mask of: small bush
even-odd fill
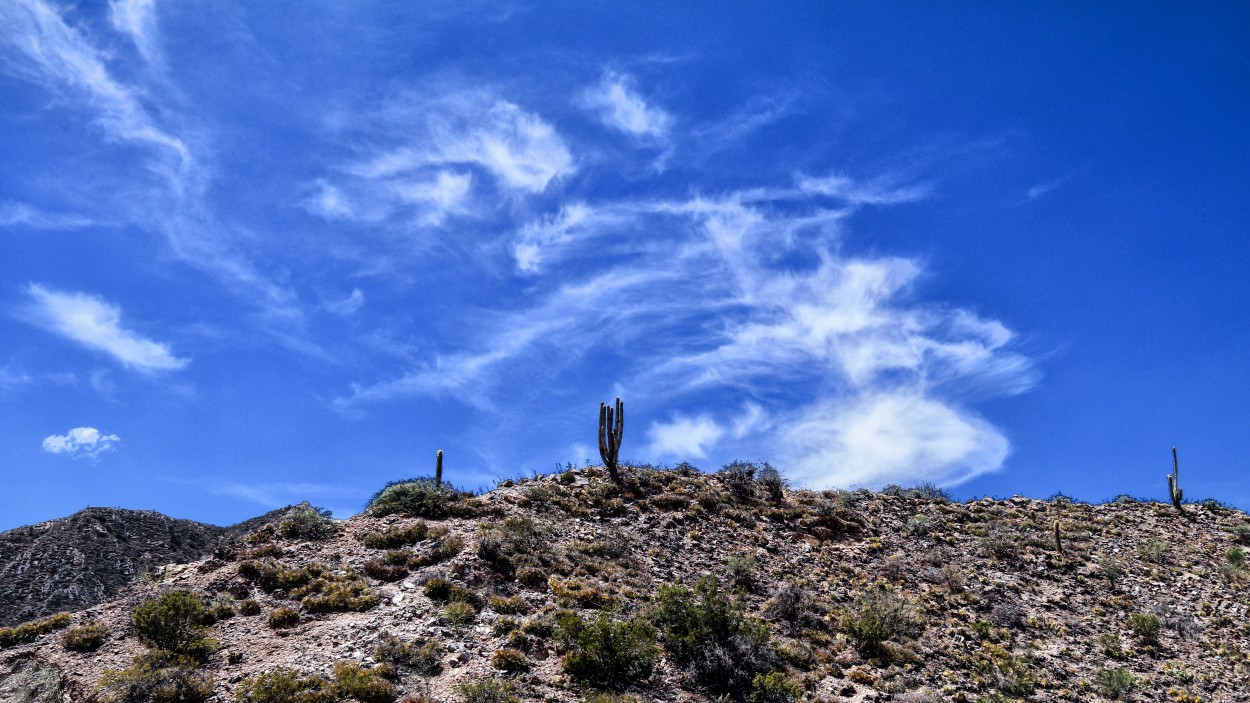
[[[573,649],[563,657],[563,669],[573,678],[581,683],[601,688],[617,689],[650,677],[658,652],[655,642],[656,633],[651,625],[640,619],[618,621],[603,612],[593,622],[587,623],[574,614],[569,613],[558,619],[557,636]]]
[[[305,676],[292,669],[280,668],[247,679],[235,689],[236,703],[336,703],[340,698],[333,683],[319,676]]]
[[[741,699],[750,694],[754,677],[772,670],[778,657],[770,641],[768,630],[764,623],[748,618],[719,592],[714,579],[704,578],[697,583],[694,590],[672,585],[661,586],[652,615],[662,634],[665,648],[674,663],[688,672],[699,685],[716,695],[725,694]]]
[[[148,600],[138,606],[132,614],[136,635],[140,641],[152,648],[203,659],[215,648],[215,643],[207,637],[207,629],[203,624],[208,616],[202,600],[196,595],[187,591],[178,590],[169,592],[158,598]]]
[[[436,639],[430,638],[421,643],[413,642],[405,642],[396,637],[388,635],[378,642],[374,655],[377,660],[399,667],[410,669],[421,676],[434,676],[441,672],[441,647]]]
[[[1102,693],[1115,700],[1121,700],[1130,692],[1139,685],[1140,681],[1126,667],[1105,668],[1097,672],[1095,682]]]
[[[729,577],[736,589],[749,592],[755,589],[755,577],[754,573],[757,567],[757,562],[755,558],[749,555],[738,555],[729,557],[726,564]]]
[[[366,562],[363,566],[363,571],[369,576],[382,581],[393,582],[402,579],[410,573],[407,565],[397,565],[391,564],[384,560],[374,559]]]
[[[409,526],[389,529],[379,532],[368,533],[363,540],[366,547],[377,549],[391,549],[416,544],[426,539],[429,532],[428,526],[425,522],[419,521]]]
[[[524,567],[517,570],[515,574],[516,582],[530,588],[544,589],[548,586],[549,577],[547,573],[540,569],[529,567]]]
[[[94,623],[89,625],[71,628],[65,631],[62,637],[62,644],[68,650],[79,652],[87,652],[97,650],[107,638],[108,628],[104,623]]]
[[[441,538],[435,547],[430,553],[411,559],[411,565],[415,567],[422,567],[441,563],[451,559],[461,552],[464,546],[464,540],[455,534]]]
[[[463,683],[458,687],[465,703],[520,703],[520,699],[515,695],[513,687],[509,682],[492,679],[486,679],[481,681]]]
[[[337,661],[334,666],[335,686],[340,696],[354,699],[363,703],[393,703],[398,695],[396,687],[373,670],[367,669],[352,661]]]
[[[791,680],[785,673],[777,671],[758,675],[753,679],[750,699],[751,703],[791,703],[799,698],[802,693],[802,688]]]
[[[314,507],[306,503],[287,511],[278,525],[278,533],[286,538],[312,540],[323,540],[328,539],[336,535],[338,531],[338,526],[331,518],[331,512],[326,509]]]
[[[771,620],[786,622],[795,634],[809,621],[809,606],[803,590],[797,585],[793,583],[786,583],[776,589],[770,599],[765,606],[764,615]]]
[[[1159,640],[1159,636],[1161,629],[1161,623],[1156,615],[1140,613],[1132,613],[1127,620],[1127,626],[1143,643],[1150,644],[1157,644]]]
[[[0,628],[0,649],[34,641],[39,636],[67,627],[71,621],[70,615],[66,613],[60,613],[49,617],[28,622],[12,627],[6,627]]]
[[[284,607],[273,610],[269,615],[267,620],[269,627],[276,629],[282,629],[291,627],[295,625],[299,622],[299,614],[297,610],[287,607]]]
[[[476,619],[477,611],[473,606],[467,603],[458,601],[450,603],[444,608],[443,613],[450,623],[455,626],[464,626],[470,624]]]
[[[457,490],[448,483],[437,485],[434,480],[427,477],[402,480],[389,483],[371,497],[365,508],[367,514],[377,517],[394,514],[425,518],[442,518],[448,515],[453,503],[463,499],[467,494]]]
[[[498,613],[509,615],[524,614],[528,609],[524,600],[518,596],[516,597],[505,597],[497,595],[493,595],[489,597],[488,602],[491,609]]]
[[[724,486],[737,502],[749,502],[753,496],[756,473],[759,467],[752,463],[735,460],[728,464],[724,465],[718,474],[722,481]]]
[[[130,667],[123,670],[104,670],[100,682],[100,689],[108,693],[114,703],[201,703],[213,696],[214,682],[212,675],[197,670],[195,659],[165,651],[153,651],[134,658]]]
[[[290,591],[290,597],[301,600],[301,605],[310,612],[316,613],[337,612],[361,612],[375,607],[381,600],[367,583],[354,573],[348,572],[344,574],[327,574],[318,577],[304,585]]]
[[[779,503],[783,502],[784,496],[784,490],[787,486],[786,482],[779,471],[765,461],[758,473],[757,479],[759,484],[764,490],[770,501],[774,503]]]
[[[239,613],[246,616],[252,616],[260,614],[262,612],[262,608],[259,602],[253,599],[247,599],[240,602],[239,607]]]
[[[520,673],[530,670],[530,662],[524,653],[516,649],[510,648],[505,648],[496,651],[492,654],[491,661],[491,666],[507,673]]]
[[[881,654],[883,642],[911,634],[918,627],[912,604],[892,591],[884,589],[873,589],[858,595],[852,607],[843,617],[841,622],[842,628],[863,653],[870,655]]]
[[[1243,546],[1250,546],[1250,523],[1241,523],[1230,528],[1230,532],[1234,542]]]

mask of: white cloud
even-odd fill
[[[0,203],[0,226],[18,226],[36,229],[60,230],[84,228],[94,223],[88,218],[72,215],[46,212],[22,203],[12,202]]]
[[[824,401],[803,409],[794,421],[786,423],[776,442],[791,478],[801,485],[817,487],[863,485],[878,487],[886,483],[908,484],[923,480],[951,486],[1000,467],[1009,452],[1009,442],[997,429],[975,416],[913,390],[869,393],[845,402]]]
[[[110,14],[112,25],[117,31],[129,34],[140,54],[150,63],[156,64],[160,62],[160,56],[157,47],[155,5],[155,0],[110,0]]]
[[[582,93],[581,102],[586,108],[595,112],[599,120],[608,127],[639,137],[661,138],[667,135],[674,120],[664,109],[649,105],[634,89],[634,80],[632,76],[607,72],[598,84],[587,89]]]
[[[69,26],[55,9],[40,0],[13,0],[0,5],[0,51],[25,57],[23,61],[0,61],[0,65],[25,78],[41,84],[54,93],[67,89],[84,98],[97,115],[97,122],[111,138],[122,141],[146,144],[177,158],[174,173],[180,174],[190,164],[191,156],[184,142],[158,126],[133,90],[114,80],[100,52],[88,43],[79,32]]]
[[[81,293],[68,293],[55,291],[32,283],[27,290],[33,301],[27,312],[33,323],[91,349],[107,353],[126,366],[143,371],[160,371],[181,369],[188,364],[189,360],[173,356],[167,345],[149,340],[122,326],[121,310],[96,297]]]
[[[539,269],[546,251],[551,247],[562,244],[571,238],[575,229],[582,225],[587,224],[594,214],[584,203],[572,203],[563,207],[557,215],[524,225],[519,231],[513,244],[513,255],[519,270],[533,273]]]
[[[359,311],[364,304],[365,300],[365,294],[359,289],[353,289],[350,295],[343,300],[327,303],[326,308],[330,311],[342,315],[351,315]]]
[[[649,429],[650,444],[649,451],[656,456],[685,458],[704,458],[708,450],[716,444],[724,433],[723,429],[706,414],[694,418],[678,416],[666,423],[653,423]]]
[[[75,459],[84,458],[92,460],[97,459],[100,454],[114,449],[116,444],[121,441],[119,436],[114,434],[105,435],[95,428],[89,427],[78,427],[70,430],[65,435],[53,435],[44,439],[42,445],[44,451],[54,454],[64,454]]]
[[[440,171],[432,179],[422,180],[400,181],[393,184],[392,188],[401,201],[418,206],[419,218],[423,224],[436,225],[440,224],[451,214],[463,212],[463,203],[470,193],[473,179],[471,174]]]
[[[798,181],[798,188],[805,193],[820,195],[841,199],[856,205],[886,205],[917,201],[928,197],[932,191],[927,185],[897,185],[884,178],[869,182],[859,181],[844,175],[834,174],[822,177],[799,176]]]

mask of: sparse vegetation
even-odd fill
[[[1155,615],[1143,613],[1132,613],[1127,620],[1127,626],[1140,641],[1146,644],[1158,644],[1159,636],[1161,629],[1161,623]]]
[[[214,680],[211,674],[197,669],[198,662],[193,658],[166,651],[154,650],[135,658],[128,668],[121,670],[105,670],[98,686],[112,703],[202,703],[213,695]]]
[[[520,698],[515,695],[513,686],[508,682],[495,679],[486,679],[481,681],[461,683],[459,690],[465,703],[520,703]]]
[[[154,649],[202,659],[215,649],[217,643],[209,638],[207,629],[203,624],[208,616],[202,600],[197,595],[187,591],[175,590],[157,598],[148,600],[138,606],[132,615],[136,635],[141,642]]]
[[[265,672],[244,681],[235,689],[237,703],[336,703],[339,699],[338,691],[332,682],[322,677],[302,674],[295,670],[287,668],[279,668],[272,671]]]
[[[367,669],[353,661],[337,661],[334,666],[334,686],[339,696],[356,700],[362,703],[392,703],[399,696],[395,686],[374,670]]]
[[[71,628],[65,631],[62,637],[63,646],[68,650],[79,652],[89,652],[98,649],[105,641],[109,631],[107,625],[100,623],[94,623],[89,625]]]
[[[434,479],[423,477],[390,482],[371,497],[365,508],[367,514],[378,517],[394,514],[413,517],[437,519],[447,517],[453,504],[466,498],[469,494],[456,489],[448,483],[437,483]]]
[[[64,612],[50,617],[24,623],[14,627],[0,628],[0,649],[34,641],[39,636],[67,627],[71,621],[70,616]]]
[[[278,629],[283,629],[291,627],[295,625],[299,622],[299,614],[297,610],[287,607],[283,607],[274,610],[269,615],[267,619],[268,624],[271,628]]]
[[[656,635],[653,627],[642,619],[617,620],[606,613],[600,613],[596,619],[588,623],[574,613],[565,613],[557,619],[556,635],[569,650],[563,657],[564,670],[578,682],[600,688],[617,689],[650,676],[658,651],[655,643]]]
[[[337,523],[331,519],[331,514],[329,510],[304,504],[290,509],[285,515],[278,525],[278,531],[281,536],[294,539],[317,540],[329,539],[337,534],[338,530]]]
[[[382,638],[377,645],[374,655],[377,660],[399,667],[409,669],[422,676],[436,676],[441,670],[441,648],[437,640],[432,638],[419,642],[405,642],[394,636],[389,635]]]
[[[1139,685],[1139,680],[1128,669],[1121,667],[1100,669],[1096,674],[1095,681],[1101,693],[1115,700],[1121,700],[1135,688]]]
[[[852,606],[841,618],[841,627],[861,651],[869,655],[881,654],[884,643],[909,635],[917,629],[919,623],[912,603],[891,590],[883,588],[871,588],[857,596]]]
[[[714,579],[704,577],[693,590],[679,586],[667,585],[660,588],[652,615],[663,636],[664,647],[673,662],[687,671],[698,685],[711,693],[742,699],[750,694],[755,676],[772,672],[778,658],[771,642],[767,626],[760,621],[747,617],[720,592]]]

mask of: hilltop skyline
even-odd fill
[[[814,488],[937,482],[958,498],[991,494],[1164,497],[1175,444],[1186,495],[1250,508],[1246,469],[1250,387],[1250,240],[1250,11],[1240,4],[951,8],[925,13],[875,2],[700,9],[656,3],[615,6],[389,2],[187,6],[156,0],[68,3],[16,0],[0,8],[0,472],[0,530],[69,514],[87,505],[119,505],[223,525],[306,499],[346,518],[387,481],[432,472],[435,450],[447,451],[447,479],[467,488],[598,459],[594,432],[598,403],[621,396],[628,411],[621,460],[714,469],[732,460],[769,460],[797,485]]]

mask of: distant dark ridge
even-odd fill
[[[152,573],[165,564],[195,561],[209,555],[215,546],[241,537],[284,514],[290,507],[279,509],[228,528],[167,516],[155,511],[114,508],[88,508],[67,517],[16,528],[0,534],[0,626],[8,626],[62,611],[75,611],[103,602],[146,573]]]

